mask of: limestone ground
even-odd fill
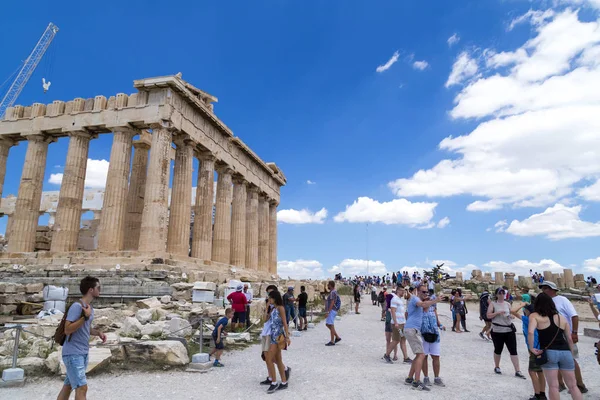
[[[381,358],[384,351],[384,325],[379,320],[380,308],[371,305],[365,295],[359,315],[348,314],[335,323],[343,341],[334,347],[324,347],[330,336],[323,322],[291,341],[292,345],[284,354],[284,362],[293,369],[288,391],[271,394],[272,398],[307,399],[375,399],[392,396],[405,397],[413,399],[453,398],[458,399],[528,399],[533,392],[529,377],[526,381],[515,378],[506,350],[501,365],[504,374],[500,376],[493,373],[492,344],[479,339],[478,333],[482,326],[476,310],[468,314],[468,327],[472,333],[457,334],[449,331],[442,334],[441,376],[448,386],[444,388],[432,387],[431,392],[417,392],[404,385],[403,381],[409,371],[409,365],[398,363],[391,365],[385,364]],[[88,378],[89,387],[88,399],[204,399],[219,398],[248,400],[266,397],[266,387],[257,384],[267,376],[265,365],[260,356],[258,344],[241,351],[225,353],[222,361],[226,366],[202,375],[177,371],[102,374]],[[0,398],[13,399],[55,399],[62,385],[60,378],[46,378],[28,382],[24,388],[0,390]],[[584,379],[590,390],[585,399],[600,399],[600,382],[597,378],[599,371],[592,348],[593,340],[582,336],[579,346]],[[518,331],[519,356],[523,372],[527,374],[527,353],[522,334],[520,321],[515,321]],[[442,302],[438,308],[443,325],[451,326],[449,306]],[[560,399],[571,398],[564,391]]]

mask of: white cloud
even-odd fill
[[[448,46],[451,47],[455,44],[457,44],[460,40],[460,38],[457,33],[454,33],[452,36],[447,39]]]
[[[307,179],[306,184],[311,185],[315,185],[316,183],[316,182],[309,180],[308,181]]]
[[[95,189],[103,189],[106,184],[109,162],[104,160],[87,159],[87,165],[85,181],[85,187]],[[64,174],[62,173],[57,173],[55,174],[51,174],[48,181],[50,184],[61,185]]]
[[[384,263],[380,261],[365,260],[359,259],[345,259],[342,261],[328,270],[328,271],[332,276],[337,273],[342,273],[342,276],[347,276],[352,277],[356,275],[380,275],[388,272]]]
[[[588,6],[592,8],[599,9],[600,9],[600,0],[555,0],[556,3],[579,6]]]
[[[579,190],[579,196],[588,201],[600,201],[600,179],[593,184],[589,186],[583,188]]]
[[[300,259],[295,261],[279,261],[277,264],[277,274],[284,278],[289,277],[295,279],[324,279],[326,276],[321,263],[315,260],[304,260]]]
[[[322,224],[325,220],[328,213],[326,209],[322,208],[319,212],[314,213],[307,209],[297,210],[291,209],[278,211],[277,216],[278,221],[283,223],[294,224]]]
[[[498,53],[488,49],[481,52],[487,61],[487,68],[482,75],[460,90],[455,99],[455,105],[449,115],[455,119],[483,119],[472,132],[456,137],[448,137],[440,142],[439,148],[451,154],[431,168],[420,170],[411,177],[398,179],[388,184],[398,197],[426,196],[430,198],[469,195],[476,197],[466,208],[470,211],[489,211],[506,207],[547,207],[572,197],[582,182],[596,181],[600,175],[600,108],[600,32],[600,22],[580,20],[576,11],[566,10],[556,15],[534,29],[531,39],[515,50]],[[586,200],[597,198],[598,187],[593,185],[580,190],[579,195]],[[457,83],[460,75],[453,70],[448,83]]]
[[[562,272],[564,267],[558,263],[550,259],[543,259],[538,262],[533,262],[526,260],[520,260],[512,262],[496,261],[491,261],[483,265],[484,269],[483,270],[487,272],[512,272],[519,276],[529,276],[529,272],[530,268],[534,272],[550,271],[554,273]]]
[[[381,65],[376,68],[376,72],[381,73],[388,70],[392,65],[398,61],[399,57],[399,53],[397,50],[392,56],[385,64]]]
[[[551,240],[559,240],[569,238],[579,238],[600,236],[600,222],[593,223],[581,220],[579,215],[583,207],[579,206],[568,207],[562,204],[556,204],[555,206],[547,208],[544,212],[532,215],[523,221],[513,220],[505,231],[508,233],[519,236],[533,236],[542,235]]]
[[[452,70],[447,81],[445,85],[448,88],[454,85],[459,84],[472,77],[478,72],[478,66],[477,61],[472,58],[467,51],[460,53],[453,65]]]
[[[422,70],[420,71],[424,70],[429,67],[429,63],[427,61],[423,60],[421,61],[415,61],[413,64],[413,68],[415,69]]]
[[[495,223],[494,227],[496,232],[504,232],[508,224],[506,220],[502,220]]]
[[[437,227],[440,228],[445,228],[450,223],[450,219],[448,217],[444,217],[437,223]]]
[[[414,203],[404,199],[396,199],[389,202],[379,202],[367,197],[359,197],[352,205],[346,206],[346,210],[338,214],[333,218],[337,222],[355,222],[359,223],[376,222],[380,222],[384,224],[403,224],[411,226],[416,226],[429,223],[433,217],[435,208],[437,203],[416,202]]]
[[[511,31],[517,25],[525,22],[529,22],[535,26],[540,26],[544,24],[546,20],[550,19],[555,15],[554,11],[550,9],[544,10],[534,10],[530,9],[529,11],[522,15],[512,20],[506,30]]]
[[[586,259],[583,264],[583,269],[585,272],[600,273],[600,257],[598,257],[594,259]]]

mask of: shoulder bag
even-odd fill
[[[537,355],[535,359],[535,364],[539,366],[546,364],[548,361],[547,352],[546,350],[552,345],[561,329],[557,324],[557,330],[551,342],[543,349],[541,354]],[[551,326],[553,323],[553,318],[554,316],[551,317]],[[560,319],[559,317],[559,321],[560,323]]]

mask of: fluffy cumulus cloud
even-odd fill
[[[455,33],[447,39],[448,46],[451,47],[456,44],[460,41],[460,38],[457,33]]]
[[[578,11],[566,9],[553,12],[530,12],[514,23],[529,23],[532,27],[531,38],[517,48],[499,52],[494,49],[483,49],[476,61],[469,53],[463,52],[458,56],[446,85],[450,87],[459,83],[465,84],[457,94],[449,117],[460,120],[474,120],[479,124],[470,133],[456,137],[447,137],[440,142],[439,149],[452,155],[430,168],[417,171],[413,176],[392,181],[389,185],[398,197],[424,196],[433,198],[463,195],[476,197],[466,208],[470,211],[490,211],[506,207],[549,207],[577,195],[584,200],[600,200],[600,134],[600,93],[597,89],[600,85],[600,21],[580,18]],[[587,223],[575,222],[574,230],[584,229],[586,237],[592,227]],[[478,62],[485,62],[485,68],[479,69]],[[513,228],[516,233],[518,223]]]
[[[109,162],[105,160],[101,160],[87,159],[87,165],[85,181],[85,187],[93,189],[101,189],[105,187],[109,164]],[[51,174],[48,181],[50,184],[61,185],[64,174],[62,173],[57,173],[55,174]]]
[[[557,204],[540,213],[534,214],[522,221],[513,220],[505,230],[508,233],[519,236],[534,236],[541,235],[553,240],[557,240],[569,238],[576,238],[600,236],[600,222],[595,223],[582,220],[579,215],[582,210],[582,206],[577,206],[569,207],[563,204]]]
[[[583,264],[583,268],[584,272],[593,273],[600,273],[600,257],[596,257],[598,258],[590,259],[586,259]]]
[[[550,19],[555,15],[554,11],[550,9],[546,10],[534,10],[530,9],[528,12],[512,20],[509,25],[507,29],[509,31],[513,29],[518,25],[525,22],[530,22],[534,26],[540,26],[544,24],[546,20]]]
[[[446,83],[445,86],[448,87],[459,84],[468,79],[476,75],[479,69],[477,61],[471,57],[471,56],[468,52],[464,51],[457,58],[453,65],[452,70]]]
[[[392,56],[385,64],[381,65],[380,65],[376,68],[376,72],[381,73],[387,71],[394,64],[398,61],[399,57],[399,53],[397,50]]]
[[[530,269],[534,272],[550,271],[556,273],[563,272],[564,267],[558,263],[550,259],[543,259],[538,262],[534,262],[526,260],[520,260],[512,262],[496,261],[491,261],[483,265],[484,268],[481,270],[492,272],[512,272],[519,276],[529,276]]]
[[[322,279],[326,277],[322,264],[315,260],[304,260],[300,259],[295,261],[279,261],[277,264],[277,273],[282,277],[289,277],[293,279]]]
[[[423,60],[421,61],[415,61],[413,64],[413,68],[421,71],[426,69],[429,67],[429,63],[427,61]]]
[[[327,209],[323,208],[317,212],[312,212],[306,209],[298,210],[292,209],[282,210],[278,211],[277,216],[279,222],[291,224],[323,224],[328,214]]]
[[[380,261],[365,260],[359,259],[345,259],[328,270],[330,277],[338,273],[342,273],[342,276],[367,275],[377,275],[384,274],[388,272],[384,263]]]
[[[438,203],[414,202],[404,199],[396,199],[389,202],[380,202],[367,197],[360,197],[351,205],[347,206],[345,211],[341,212],[334,217],[334,221],[338,222],[371,223],[379,222],[387,225],[392,224],[402,224],[415,227],[429,224],[434,214],[434,210]]]

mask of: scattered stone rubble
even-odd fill
[[[159,297],[151,297],[127,303],[107,303],[101,298],[95,305],[94,326],[106,333],[108,342],[102,344],[100,338],[94,338],[91,343],[88,372],[104,370],[112,365],[140,368],[160,368],[185,366],[191,361],[186,344],[200,336],[200,317],[204,323],[203,336],[208,339],[218,318],[224,315],[227,302],[223,302],[228,285],[211,282],[177,282],[170,285],[172,294]],[[61,352],[61,346],[52,343],[51,338],[63,315],[58,313],[38,319],[33,315],[22,322],[26,327],[19,340],[18,366],[30,374],[64,374]],[[320,300],[326,289],[326,282],[312,281],[281,281],[268,282],[249,282],[255,299],[250,306],[250,321],[259,325],[265,306],[266,287],[273,283],[278,285],[283,292],[289,286],[294,286],[299,294],[301,285],[305,285],[310,300],[321,304]],[[43,283],[21,284],[0,281],[0,310],[3,315],[16,314],[18,302],[25,301],[43,305]],[[0,371],[11,366],[16,330],[0,331]],[[251,332],[229,333],[226,339],[227,344],[252,342]],[[193,291],[211,291],[215,297],[214,303],[192,302]]]

